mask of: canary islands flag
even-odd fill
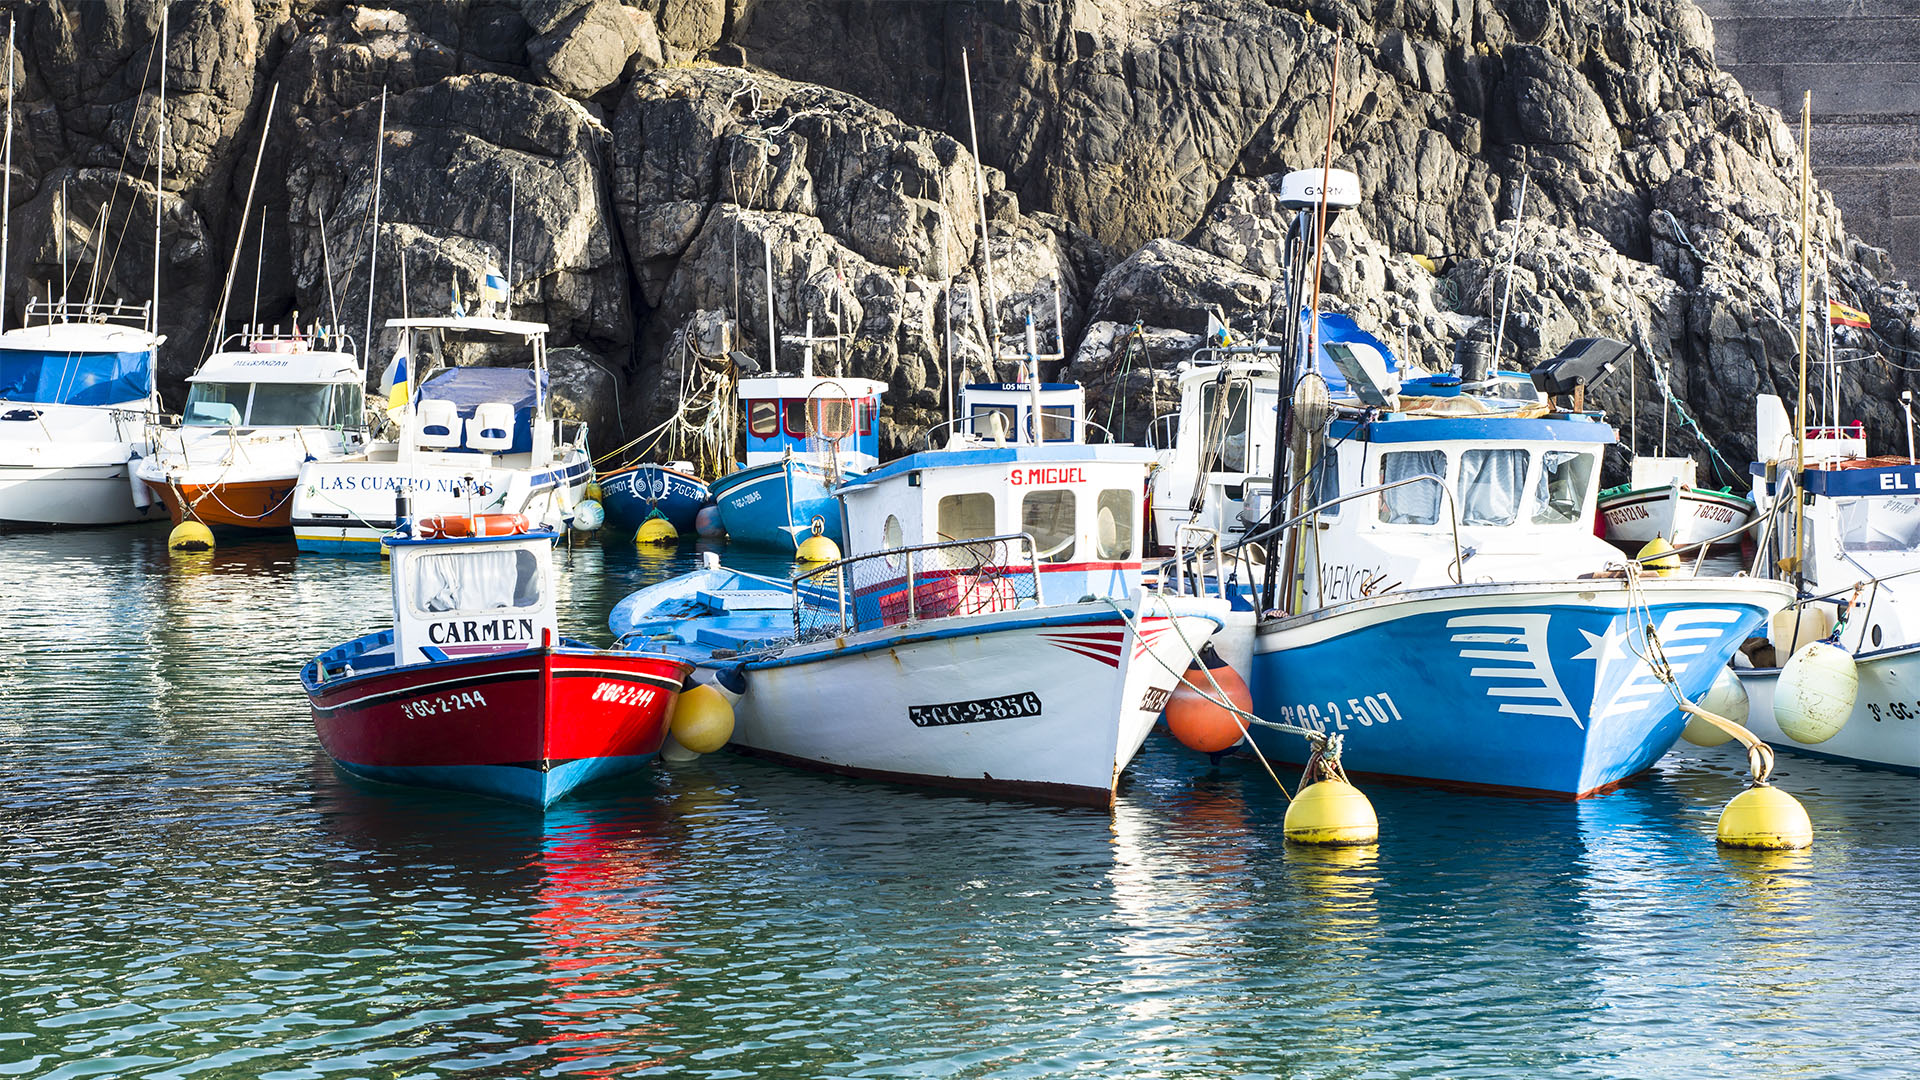
[[[1863,328],[1871,328],[1871,322],[1868,314],[1856,308],[1830,300],[1829,307],[1830,325]]]
[[[508,291],[504,276],[496,264],[489,262],[484,272],[481,297],[484,304],[505,304],[508,299]]]
[[[393,357],[381,381],[381,388],[386,393],[389,410],[399,410],[409,401],[409,364],[407,336],[403,333]]]

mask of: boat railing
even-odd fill
[[[1330,508],[1352,500],[1378,494],[1412,484],[1426,482],[1434,483],[1446,499],[1453,551],[1449,572],[1455,584],[1463,583],[1463,557],[1459,534],[1459,517],[1456,498],[1445,478],[1433,474],[1417,474],[1391,481],[1359,488],[1325,501],[1281,522],[1248,533],[1241,541],[1242,545],[1266,541],[1316,517]]]
[[[354,339],[339,328],[311,324],[303,331],[297,326],[289,330],[279,325],[253,324],[225,336],[217,352],[295,353],[313,351],[341,352],[357,356]]]
[[[1153,419],[1149,425],[1146,435],[1146,445],[1153,449],[1173,449],[1177,443],[1178,424],[1181,414],[1176,411],[1163,414]]]
[[[36,317],[44,323],[115,323],[145,329],[149,325],[150,302],[133,304],[117,301],[113,302],[54,300],[41,299],[28,301],[24,317],[24,325],[32,326]]]
[[[967,433],[983,438],[994,438],[996,433],[975,431],[973,425],[999,418],[1002,413],[992,412],[952,418],[929,429],[925,436],[925,447],[929,450],[935,449],[935,434],[950,428],[958,433],[965,424]],[[1106,443],[1116,442],[1110,430],[1100,423],[1089,418],[1049,414],[1043,414],[1043,429],[1060,424],[1078,425],[1081,430],[1076,442],[1083,444],[1087,442],[1086,434],[1088,430],[1098,430]],[[1048,438],[1034,444],[1023,444],[1012,432],[1000,432],[998,436],[1012,444],[1035,445],[1053,445],[1064,444],[1064,440]]]
[[[797,574],[792,580],[795,637],[803,642],[929,619],[1010,611],[1039,603],[1037,546],[1031,534],[1020,533],[900,547],[846,558]]]
[[[1233,559],[1226,555],[1218,530],[1188,522],[1180,524],[1176,529],[1173,558],[1162,576],[1162,584],[1171,594],[1182,595],[1190,592],[1196,596],[1205,595],[1210,575],[1222,599],[1227,596],[1227,566]]]

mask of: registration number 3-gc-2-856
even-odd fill
[[[1388,693],[1380,692],[1358,698],[1349,698],[1344,703],[1329,701],[1323,704],[1281,705],[1279,720],[1324,732],[1330,729],[1347,731],[1356,726],[1367,727],[1402,720],[1402,715]]]

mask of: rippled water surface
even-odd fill
[[[169,561],[161,529],[0,536],[0,1076],[331,1077],[571,1076],[1906,1077],[1920,1058],[1920,970],[1911,944],[1920,906],[1920,781],[1783,757],[1780,783],[1806,803],[1819,837],[1810,853],[1737,857],[1714,849],[1713,821],[1742,782],[1735,753],[1684,748],[1627,791],[1572,805],[1373,787],[1384,833],[1376,851],[1317,854],[1279,842],[1285,800],[1256,766],[1231,759],[1216,768],[1156,736],[1111,814],[926,793],[808,774],[724,755],[627,779],[549,811],[364,784],[339,775],[317,748],[296,671],[314,651],[388,623],[386,581],[377,564],[295,555],[289,542],[230,543],[211,556]],[[563,628],[604,641],[604,612],[627,591],[691,564],[692,553],[646,561],[612,539],[576,553],[563,577]]]

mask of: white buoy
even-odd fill
[[[574,507],[571,524],[574,529],[585,532],[592,532],[598,530],[604,522],[604,510],[598,501],[586,498]]]
[[[1744,725],[1750,714],[1750,702],[1745,687],[1731,668],[1722,667],[1711,686],[1696,702],[1701,708],[1736,724]],[[1690,718],[1681,734],[1684,740],[1694,745],[1705,747],[1719,746],[1734,737],[1719,727],[1696,718]]]
[[[1786,662],[1778,678],[1774,698],[1774,719],[1785,736],[1801,744],[1815,744],[1826,741],[1843,728],[1852,712],[1858,691],[1858,671],[1853,657],[1843,649],[1822,640],[1805,645]]]

